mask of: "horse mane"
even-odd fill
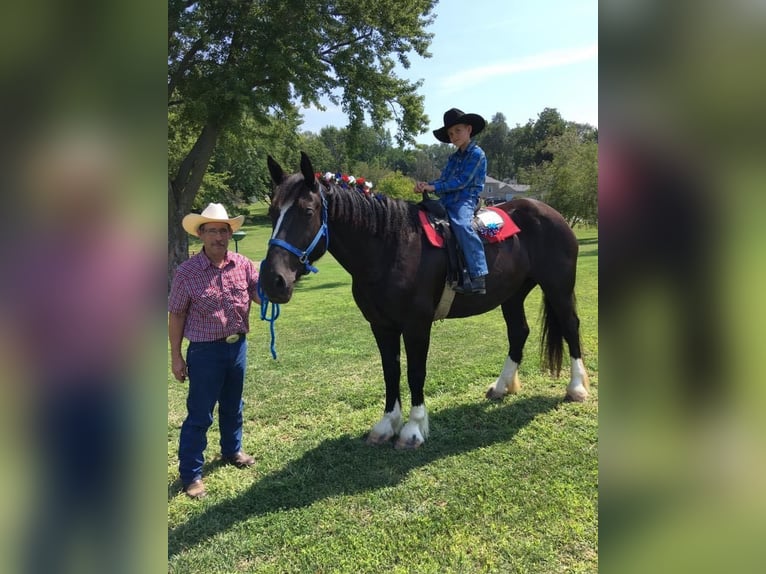
[[[347,189],[333,183],[325,184],[330,220],[341,221],[357,229],[366,229],[374,236],[380,237],[385,241],[401,237],[403,232],[416,231],[417,227],[417,208],[412,203],[382,195],[367,195],[351,189]]]

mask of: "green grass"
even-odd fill
[[[278,361],[270,359],[268,325],[259,320],[259,308],[252,309],[245,397],[244,448],[258,458],[255,466],[244,471],[217,463],[218,423],[209,430],[205,479],[209,494],[203,501],[191,501],[178,491],[177,439],[185,411],[186,387],[173,379],[168,365],[168,471],[169,571],[181,573],[244,572],[384,572],[597,572],[598,394],[597,270],[598,238],[596,229],[577,230],[581,243],[577,290],[585,362],[591,377],[591,398],[584,404],[562,403],[569,369],[558,380],[539,370],[539,289],[528,296],[526,308],[531,330],[520,372],[523,391],[496,404],[484,399],[484,393],[500,372],[508,346],[500,309],[481,316],[434,324],[425,391],[432,432],[422,449],[410,452],[366,445],[362,439],[383,413],[384,388],[379,356],[370,329],[351,299],[349,275],[328,255],[318,262],[320,273],[303,278],[276,324]],[[239,250],[258,262],[263,258],[269,233],[261,208],[255,208]],[[409,411],[409,395],[404,378],[402,384],[405,413]]]

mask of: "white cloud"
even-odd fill
[[[580,48],[550,51],[519,58],[509,61],[496,63],[463,70],[442,79],[440,83],[443,90],[454,90],[465,87],[467,83],[474,85],[489,79],[494,79],[498,77],[519,73],[563,66],[586,61],[596,58],[598,53],[598,44],[594,44]]]

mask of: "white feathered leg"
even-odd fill
[[[399,401],[397,401],[392,411],[384,414],[383,418],[373,427],[367,438],[367,444],[378,445],[388,442],[398,433],[402,426],[403,422]]]
[[[571,380],[566,389],[566,397],[572,401],[583,402],[589,397],[589,380],[588,375],[581,358],[576,359],[572,358],[571,367]]]
[[[429,426],[428,415],[424,404],[411,407],[409,419],[402,429],[398,440],[396,444],[396,448],[401,449],[412,449],[417,448],[423,444],[428,436],[429,430]]]
[[[518,392],[521,387],[518,376],[518,364],[509,357],[506,357],[503,369],[499,376],[493,385],[488,388],[485,397],[492,400],[497,400],[501,399],[507,394],[514,394]]]

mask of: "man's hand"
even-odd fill
[[[184,361],[182,357],[175,357],[172,361],[172,370],[173,374],[177,380],[181,382],[185,382],[185,380],[188,375],[186,362]]]

